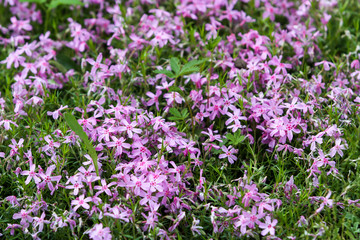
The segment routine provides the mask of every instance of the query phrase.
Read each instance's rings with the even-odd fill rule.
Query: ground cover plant
[[[360,49],[359,44],[360,2],[356,0],[318,0],[314,1],[266,0],[131,0],[127,1],[81,0],[0,0],[0,237],[6,239],[360,239],[360,208],[360,144]]]

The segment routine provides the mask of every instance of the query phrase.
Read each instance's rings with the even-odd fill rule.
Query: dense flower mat
[[[360,235],[359,112],[360,101],[359,24],[360,2],[355,0],[338,1],[334,0],[301,1],[279,0],[178,0],[174,1],[152,0],[107,1],[101,0],[33,0],[29,1],[0,0],[0,235],[5,239],[301,239],[359,239]]]

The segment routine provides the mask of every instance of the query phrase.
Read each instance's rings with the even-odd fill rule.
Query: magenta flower
[[[261,234],[264,236],[268,234],[269,232],[271,236],[272,235],[275,235],[275,227],[278,221],[275,218],[272,222],[270,216],[266,216],[266,220],[265,223],[260,223],[259,226],[260,228],[265,229],[261,231]]]
[[[133,138],[133,133],[141,134],[142,130],[138,128],[134,128],[137,126],[137,122],[135,121],[129,123],[124,119],[120,122],[125,126],[122,126],[118,127],[118,130],[122,132],[125,131],[127,132],[129,138]]]
[[[42,217],[34,217],[33,220],[34,220],[33,223],[34,228],[39,227],[38,230],[38,232],[42,232],[44,225],[45,224],[49,224],[50,222],[49,220],[45,220],[45,213],[43,212],[41,216]]]
[[[38,186],[39,187],[41,188],[47,185],[51,192],[51,196],[53,194],[56,189],[52,183],[54,181],[59,182],[62,176],[61,175],[57,176],[51,176],[51,175],[54,169],[55,171],[56,166],[54,165],[52,165],[48,167],[45,174],[44,173],[39,171],[39,173],[38,175],[42,178],[43,182],[39,183]]]
[[[28,176],[25,182],[26,185],[30,183],[31,179],[35,179],[34,180],[37,185],[41,180],[38,176],[38,175],[35,171],[36,166],[35,165],[35,164],[30,163],[30,169],[29,171],[25,170],[27,171],[23,171],[19,174],[23,175],[27,175]]]
[[[343,156],[343,152],[341,151],[346,149],[346,148],[344,144],[341,144],[341,139],[339,138],[335,140],[335,146],[330,149],[330,151],[329,155],[332,157],[334,157],[336,154],[337,152],[342,158]]]
[[[75,211],[80,207],[82,207],[86,209],[89,209],[90,207],[91,206],[87,203],[92,201],[92,198],[91,197],[83,198],[85,197],[84,194],[80,196],[76,199],[71,201],[71,205],[75,205],[76,206],[72,209]]]
[[[102,186],[96,186],[93,188],[99,191],[96,193],[96,197],[97,196],[103,192],[105,192],[108,196],[112,196],[112,193],[109,188],[116,183],[113,182],[109,184],[106,184],[106,182],[103,178],[101,181]]]
[[[151,92],[147,92],[146,95],[151,98],[150,99],[146,104],[148,105],[146,106],[153,106],[151,105],[155,104],[157,110],[159,111],[159,97],[160,97],[162,93],[159,89],[158,91],[157,89],[156,94],[154,94]]]
[[[23,227],[27,228],[32,221],[33,221],[33,217],[30,216],[30,211],[22,209],[19,213],[16,213],[13,215],[13,219],[21,219],[20,223]]]
[[[225,158],[227,158],[230,163],[233,164],[237,159],[238,158],[234,155],[232,154],[235,154],[239,151],[235,149],[231,146],[230,145],[228,149],[225,145],[220,149],[222,149],[224,153],[219,155],[219,157],[220,159]]]
[[[240,109],[236,109],[232,112],[234,113],[227,112],[227,114],[230,118],[224,123],[227,125],[228,125],[233,122],[235,122],[235,124],[240,124],[240,120],[247,120],[247,118],[243,116],[241,116],[241,112]]]
[[[109,227],[104,228],[101,222],[100,224],[96,224],[93,228],[85,232],[85,234],[89,234],[90,239],[97,240],[111,240],[112,238],[111,232]]]
[[[178,92],[172,92],[164,94],[164,98],[167,99],[167,105],[171,105],[175,102],[179,104],[181,104],[184,100]]]
[[[65,105],[67,106],[62,106],[61,104],[61,107],[53,112],[48,111],[47,114],[48,116],[52,116],[55,120],[58,119],[59,115],[60,115],[60,111],[61,111],[67,108],[69,106]]]
[[[127,143],[125,143],[125,139],[122,137],[119,138],[119,139],[114,136],[110,137],[112,138],[113,142],[111,142],[107,143],[107,146],[110,147],[116,147],[115,157],[116,156],[120,156],[122,154],[123,150],[123,148],[129,149],[131,145]]]

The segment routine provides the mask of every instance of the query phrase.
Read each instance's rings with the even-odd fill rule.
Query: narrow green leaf
[[[20,2],[24,2],[35,3],[44,3],[47,1],[45,0],[20,0]]]
[[[83,5],[83,3],[79,0],[52,0],[49,5],[49,8],[52,9],[57,7],[58,6],[63,4],[64,5],[74,5],[78,6],[79,5]]]
[[[71,129],[73,131],[82,139],[88,151],[88,153],[92,159],[95,167],[95,170],[98,177],[99,175],[99,171],[97,163],[98,157],[97,159],[97,154],[95,149],[90,142],[87,135],[86,134],[76,119],[73,115],[69,113],[65,113],[64,116],[65,120]]]

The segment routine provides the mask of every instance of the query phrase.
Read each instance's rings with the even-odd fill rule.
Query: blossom
[[[330,151],[329,155],[332,157],[334,157],[336,154],[337,152],[342,158],[343,156],[343,152],[341,151],[346,149],[344,144],[341,144],[341,139],[339,138],[335,140],[335,146],[330,149]]]
[[[19,174],[23,175],[27,175],[28,176],[25,182],[26,185],[30,183],[31,179],[35,179],[34,180],[37,185],[41,180],[38,176],[38,175],[35,171],[36,166],[35,165],[35,164],[30,163],[30,169],[29,171],[25,170],[27,171],[23,171]]]
[[[113,142],[111,142],[107,143],[107,146],[110,147],[116,147],[115,157],[116,156],[120,156],[122,154],[123,150],[123,148],[127,148],[126,149],[130,148],[131,145],[127,143],[125,143],[125,139],[122,137],[119,138],[119,139],[114,136],[110,137],[112,138]]]
[[[175,102],[179,104],[181,104],[184,100],[178,92],[172,92],[164,94],[164,98],[167,99],[167,105],[171,105]]]
[[[48,116],[52,116],[55,120],[58,119],[59,116],[61,111],[69,107],[66,105],[67,106],[62,106],[62,104],[59,109],[55,110],[54,112],[48,111],[47,114]]]
[[[238,158],[234,155],[233,154],[238,152],[239,151],[235,149],[231,146],[230,145],[228,149],[225,145],[220,149],[222,149],[224,153],[219,155],[219,157],[220,159],[225,158],[227,158],[230,163],[233,164],[237,159]]]
[[[200,220],[199,220],[194,217],[193,218],[193,222],[191,228],[192,233],[195,237],[196,234],[202,235],[201,230],[202,229],[204,228],[201,226],[199,226]]]
[[[148,105],[146,106],[153,106],[151,105],[155,104],[157,110],[159,111],[159,97],[161,96],[162,92],[159,90],[158,89],[154,95],[152,92],[147,92],[146,95],[151,98],[150,99],[146,104]]]
[[[86,209],[89,209],[90,207],[91,206],[87,203],[92,201],[92,198],[90,197],[85,198],[84,194],[83,194],[76,199],[71,201],[71,205],[75,205],[76,206],[72,209],[75,211],[80,207],[82,207]]]
[[[56,189],[53,184],[52,182],[55,181],[58,183],[60,180],[62,176],[61,175],[55,176],[51,176],[52,172],[54,171],[56,167],[55,165],[52,165],[48,167],[45,173],[41,172],[39,172],[39,175],[43,181],[37,185],[39,186],[37,187],[41,188],[47,185],[51,192],[51,196],[53,194]]]
[[[138,128],[134,128],[137,126],[137,122],[135,121],[129,123],[125,120],[124,119],[120,122],[124,125],[119,127],[118,126],[118,130],[122,132],[125,131],[126,131],[129,137],[129,138],[133,138],[133,133],[141,134],[142,130]]]
[[[45,213],[44,211],[40,217],[35,217],[33,218],[34,222],[33,220],[33,225],[35,228],[38,227],[38,231],[41,232],[43,231],[44,223],[49,224],[50,222],[49,220],[45,220]]]
[[[22,210],[18,213],[16,213],[13,215],[13,219],[21,219],[20,223],[23,227],[27,228],[32,221],[33,221],[33,217],[30,216],[30,214],[31,212],[27,210],[23,209],[20,209]]]
[[[278,221],[275,219],[271,221],[271,220],[270,216],[266,216],[266,220],[265,223],[260,223],[259,226],[260,228],[265,229],[261,231],[261,234],[264,236],[268,234],[269,232],[271,236],[272,235],[275,235],[275,227]]]
[[[12,124],[17,127],[19,126],[14,122],[10,120],[8,120],[4,119],[6,120],[1,120],[0,122],[0,126],[1,126],[3,125],[5,129],[6,130],[10,130],[12,129],[10,124]]]
[[[90,239],[97,240],[108,240],[112,239],[112,235],[111,234],[109,226],[104,228],[102,223],[99,224],[96,224],[93,228],[85,232],[85,234],[89,234]]]

